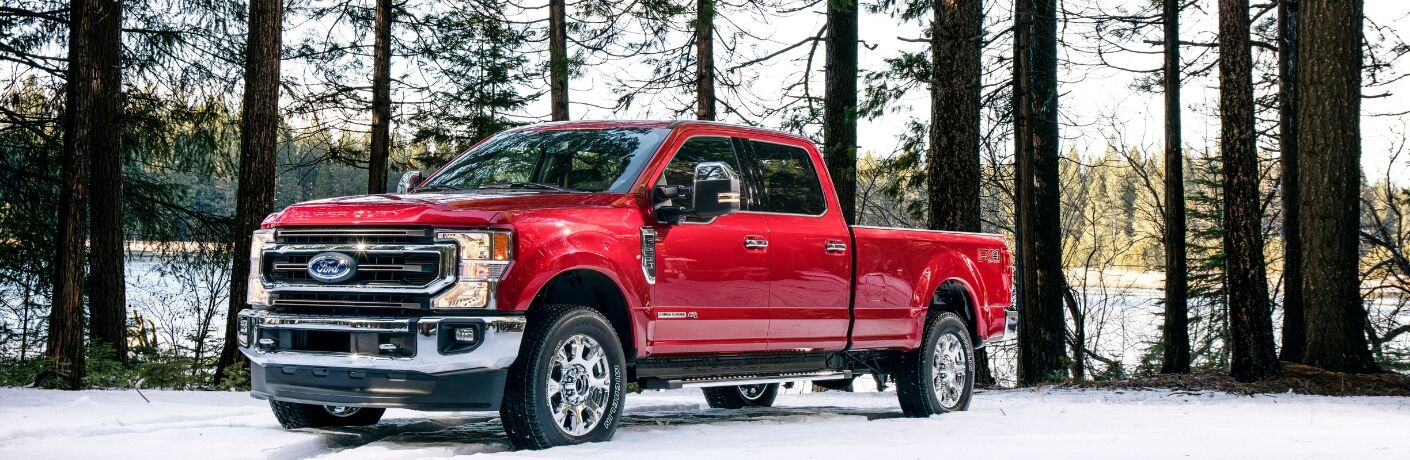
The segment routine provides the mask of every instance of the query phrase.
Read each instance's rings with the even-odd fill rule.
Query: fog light
[[[475,329],[470,327],[458,328],[454,329],[454,337],[456,342],[471,344],[477,341],[477,334]]]

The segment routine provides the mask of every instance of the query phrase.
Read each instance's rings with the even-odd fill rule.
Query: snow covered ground
[[[241,393],[146,391],[150,404],[134,391],[66,392],[0,388],[0,458],[200,459],[249,458],[411,459],[454,456],[601,459],[906,458],[1410,458],[1410,398],[1277,395],[1239,396],[1216,393],[1190,394],[1160,391],[1005,390],[977,393],[970,411],[920,419],[901,418],[893,393],[824,393],[780,395],[776,408],[743,411],[709,410],[697,389],[629,395],[628,413],[613,442],[529,452],[509,452],[495,414],[390,411],[378,427],[288,432],[280,428],[264,403]]]

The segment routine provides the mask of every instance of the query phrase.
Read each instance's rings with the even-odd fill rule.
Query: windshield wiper
[[[462,187],[451,185],[432,185],[416,188],[413,193],[447,191],[470,191],[467,189]]]
[[[486,184],[478,186],[478,189],[521,189],[548,190],[564,192],[581,192],[579,190],[541,183],[531,182],[511,182],[509,183]]]

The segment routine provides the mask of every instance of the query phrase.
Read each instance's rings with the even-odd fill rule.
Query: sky
[[[1111,142],[1158,152],[1162,148],[1163,94],[1135,90],[1131,86],[1139,76],[1131,72],[1097,65],[1091,37],[1091,23],[1078,17],[1096,4],[1108,13],[1123,8],[1132,11],[1149,0],[1108,1],[1059,1],[1070,21],[1058,31],[1067,47],[1061,49],[1063,63],[1059,71],[1063,150],[1075,149],[1086,155],[1102,154]],[[1410,116],[1377,115],[1410,110],[1410,79],[1367,91],[1367,95],[1385,95],[1362,100],[1363,170],[1373,180],[1386,177],[1392,152],[1400,149],[1410,127]],[[573,119],[650,118],[673,118],[665,108],[644,103],[618,114],[599,106],[612,105],[611,76],[626,72],[649,72],[638,64],[593,63],[570,83]],[[1184,143],[1187,149],[1214,154],[1219,132],[1217,68],[1205,76],[1187,78],[1182,89]],[[859,29],[864,46],[860,53],[862,71],[882,69],[886,58],[895,56],[901,51],[923,51],[927,45],[904,40],[921,37],[921,23],[903,23],[884,14],[863,12]],[[765,55],[813,34],[826,23],[821,2],[810,10],[779,16],[731,15],[731,24],[760,38],[755,55]],[[905,122],[912,117],[926,118],[928,96],[922,88],[906,95],[901,105],[908,107],[877,120],[861,120],[858,131],[861,151],[885,156],[894,153]],[[1366,15],[1380,30],[1368,25],[1367,40],[1383,35],[1400,35],[1410,40],[1410,3],[1397,0],[1366,0]],[[751,87],[759,94],[772,94],[801,69],[806,46],[772,60],[760,70]],[[1202,9],[1189,9],[1182,13],[1182,41],[1214,42],[1217,23],[1213,1],[1205,0]],[[1129,43],[1131,51],[1106,54],[1109,63],[1128,69],[1156,69],[1161,63],[1158,44]],[[1011,2],[986,2],[986,31],[990,38],[1007,27]],[[1198,66],[1214,63],[1215,54],[1199,47],[1184,47],[1184,62]],[[1406,152],[1389,169],[1393,181],[1410,183],[1410,152]],[[527,107],[526,118],[548,118],[547,95]],[[1006,40],[985,50],[985,62],[1011,54],[1011,43]],[[815,94],[822,95],[821,46],[814,70]],[[1255,58],[1274,59],[1274,53],[1254,47]],[[1401,73],[1410,72],[1410,62],[1400,62]],[[541,11],[530,9],[522,13],[531,17]],[[1158,38],[1160,31],[1152,28],[1149,36]],[[740,121],[725,114],[723,121]],[[1004,75],[986,78],[988,84]],[[1274,18],[1273,10],[1260,19]],[[761,120],[766,126],[778,120]],[[1271,147],[1262,138],[1259,145]]]

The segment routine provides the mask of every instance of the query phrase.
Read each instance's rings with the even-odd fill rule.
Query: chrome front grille
[[[273,301],[274,305],[280,307],[354,307],[377,308],[417,309],[423,308],[425,301],[425,296],[398,294],[368,294],[346,293],[305,293],[292,292],[279,294]]]
[[[348,280],[334,284],[359,285],[422,286],[429,284],[439,278],[441,253],[437,252],[353,252],[348,254],[357,261],[357,273]],[[265,272],[271,282],[312,283],[317,282],[308,274],[308,261],[318,252],[299,252],[297,253],[270,253],[269,258],[265,260]]]
[[[284,244],[426,244],[433,242],[432,230],[427,228],[411,228],[405,229],[391,228],[305,227],[283,228],[276,231],[276,242]]]
[[[452,242],[436,241],[432,230],[424,228],[293,227],[276,229],[273,242],[264,246],[260,270],[271,296],[272,306],[307,311],[320,308],[428,309],[430,297],[453,283],[456,276],[456,246]],[[309,274],[309,261],[319,254],[330,252],[345,254],[357,262],[352,277],[337,282],[323,282]]]

